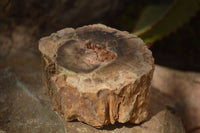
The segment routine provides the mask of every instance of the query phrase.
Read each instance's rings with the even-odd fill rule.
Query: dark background
[[[150,4],[169,4],[174,0],[148,0],[150,1],[142,0],[101,0],[97,1],[91,0],[1,0],[0,5],[0,38],[7,37],[9,38],[12,34],[13,29],[17,26],[22,26],[26,27],[27,31],[35,29],[32,36],[36,38],[34,43],[30,47],[33,45],[34,49],[33,51],[37,53],[37,40],[42,37],[61,29],[67,27],[71,27],[75,28],[84,25],[98,23],[102,23],[115,28],[122,30],[126,30],[132,32],[136,23],[142,12],[145,7]],[[160,40],[154,43],[154,45],[150,48],[152,51],[155,59],[155,63],[161,65],[177,69],[189,71],[200,71],[200,26],[200,12],[190,20],[183,25],[177,30]],[[8,58],[10,50],[14,45],[11,44],[9,45],[5,43],[6,41],[0,39],[0,50],[1,48],[0,59],[5,60]]]

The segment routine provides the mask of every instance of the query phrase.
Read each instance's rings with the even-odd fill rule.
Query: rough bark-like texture
[[[102,129],[104,130],[99,130],[85,124],[79,122],[69,123],[71,122],[66,122],[66,127],[68,132],[69,131],[71,133],[185,133],[185,131],[183,127],[183,125],[180,119],[173,115],[170,111],[166,110],[163,110],[159,112],[148,121],[141,124],[142,125],[132,126],[129,122],[129,124],[127,123],[126,125],[118,124],[115,126],[114,125],[109,127],[106,127],[110,130]]]
[[[43,68],[45,83],[48,88],[52,103],[52,107],[68,121],[77,119],[95,127],[101,127],[108,124],[113,124],[117,121],[121,123],[129,122],[137,124],[147,119],[148,113],[148,99],[150,86],[154,68],[154,61],[151,53],[141,39],[127,32],[122,32],[112,28],[107,27],[98,23],[97,25],[90,25],[75,29],[67,28],[57,32],[48,37],[42,38],[39,43],[39,49],[42,55]]]

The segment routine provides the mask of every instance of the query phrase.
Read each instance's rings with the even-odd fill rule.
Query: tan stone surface
[[[133,35],[99,24],[91,25],[75,29],[64,29],[55,33],[48,37],[42,38],[39,43],[39,49],[42,55],[44,75],[52,102],[52,107],[68,121],[75,120],[77,119],[88,124],[96,127],[100,127],[117,122],[123,123],[128,122],[139,124],[147,118],[148,114],[148,100],[150,86],[154,68],[154,63],[152,55],[142,40]]]
[[[188,132],[195,133],[200,132],[200,75],[199,73],[191,72],[185,72],[173,70],[168,68],[162,67],[157,66],[156,70],[154,74],[153,85],[153,87],[158,89],[161,92],[166,95],[170,96],[174,104],[174,109],[177,113],[177,115],[181,117],[183,121],[184,125]]]

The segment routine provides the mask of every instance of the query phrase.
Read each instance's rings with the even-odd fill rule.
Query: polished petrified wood
[[[39,42],[39,48],[41,55],[44,81],[48,89],[52,104],[52,108],[58,112],[67,121],[71,121],[76,119],[98,128],[108,124],[118,122],[122,123],[129,122],[137,124],[140,123],[146,119],[148,115],[148,100],[150,87],[154,69],[154,62],[151,51],[146,46],[142,40],[134,35],[111,28],[100,24],[90,25],[75,29],[71,28],[67,28],[54,33],[47,37],[42,38]]]

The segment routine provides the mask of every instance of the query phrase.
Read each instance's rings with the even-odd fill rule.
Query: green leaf
[[[139,35],[140,35],[149,30],[153,24],[157,22],[167,11],[167,10],[169,7],[169,5],[150,5],[146,7],[143,12],[142,15],[137,23],[137,24],[134,31],[135,31],[134,34]]]
[[[199,1],[197,0],[175,0],[172,5],[168,8],[164,6],[160,7],[152,6],[148,7],[144,10],[143,14],[138,22],[137,26],[136,26],[134,34],[135,34],[141,37],[145,42],[146,43],[152,44],[154,42],[161,39],[165,36],[169,34],[174,31],[181,26],[197,13],[198,10],[199,12],[200,6]]]

